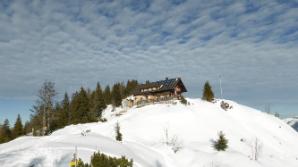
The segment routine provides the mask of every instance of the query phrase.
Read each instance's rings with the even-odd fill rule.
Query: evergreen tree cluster
[[[111,157],[99,152],[95,153],[91,156],[91,164],[85,163],[81,160],[79,160],[77,167],[132,167],[133,165],[133,159],[129,160],[125,157],[123,156],[120,158]]]
[[[14,125],[13,127],[10,127],[10,124],[8,119],[5,119],[2,125],[0,125],[0,144],[3,143],[7,142],[25,134],[29,127],[28,126],[28,122],[26,122],[25,126],[23,126],[22,121],[20,115],[18,115]]]
[[[70,96],[66,93],[61,101],[54,101],[56,94],[54,82],[44,82],[38,93],[39,93],[38,98],[31,110],[32,114],[30,120],[23,125],[19,114],[17,118],[13,128],[11,128],[8,119],[5,120],[2,125],[0,123],[0,143],[7,142],[17,137],[33,132],[33,135],[44,135],[50,133],[55,130],[71,124],[93,122],[102,120],[102,112],[108,105],[112,105],[116,107],[120,106],[123,98],[128,97],[139,83],[135,80],[128,80],[126,84],[122,82],[115,83],[111,87],[108,85],[103,89],[99,83],[97,83],[96,88],[92,90],[82,87]]]
[[[51,109],[51,118],[50,125],[48,128],[48,133],[68,125],[73,124],[92,122],[98,121],[102,120],[102,112],[108,105],[112,105],[116,107],[121,106],[122,99],[130,95],[138,83],[136,80],[128,80],[126,84],[122,82],[115,83],[111,87],[108,85],[103,88],[98,82],[95,88],[96,89],[92,90],[82,87],[77,91],[70,96],[65,92],[64,97],[60,102],[56,102]],[[42,116],[38,113],[42,112],[43,107],[38,101],[33,107],[33,113],[30,121],[31,125],[36,131],[36,135],[39,135],[43,125],[42,122]]]

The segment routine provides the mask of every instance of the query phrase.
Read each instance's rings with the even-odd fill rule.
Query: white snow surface
[[[226,100],[224,100],[234,107],[226,111],[220,108],[220,99],[215,103],[206,102],[199,99],[188,99],[191,105],[175,104],[155,104],[149,105],[139,108],[132,108],[125,112],[119,107],[114,112],[110,106],[104,111],[104,116],[109,121],[103,122],[72,125],[56,131],[49,136],[41,137],[37,137],[27,136],[18,138],[10,142],[0,145],[0,166],[7,167],[21,167],[25,166],[44,167],[63,167],[68,166],[77,145],[78,156],[86,162],[90,162],[90,157],[94,152],[99,150],[104,153],[109,155],[118,157],[123,155],[129,158],[132,158],[136,167],[249,167],[298,167],[298,133],[283,121],[273,116],[245,106]],[[212,145],[212,141],[217,139],[219,130],[223,132],[228,140],[228,150],[219,152],[213,149]],[[123,136],[123,142],[115,141],[115,132],[114,127],[117,122],[119,122]],[[168,139],[175,139],[175,145],[180,147],[179,151],[174,153],[172,146],[166,144],[165,130],[168,132]],[[257,137],[259,144],[259,150],[258,160],[253,160],[253,148]]]

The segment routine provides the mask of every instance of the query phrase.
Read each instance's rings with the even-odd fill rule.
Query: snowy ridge
[[[285,122],[291,126],[298,132],[298,117],[294,117],[292,118],[288,118],[284,119]]]
[[[228,167],[247,167],[297,167],[298,161],[298,133],[283,121],[273,116],[245,106],[226,100],[224,100],[234,107],[225,111],[220,106],[220,100],[214,104],[196,99],[187,99],[191,104],[186,106],[177,102],[177,104],[158,104],[150,105],[139,108],[132,108],[125,112],[119,108],[112,112],[112,108],[108,107],[104,113],[104,117],[109,121],[102,123],[93,123],[74,125],[68,126],[55,132],[51,136],[41,137],[22,137],[8,143],[0,145],[0,164],[6,167],[23,166],[66,166],[71,159],[76,145],[78,148],[78,154],[84,161],[88,162],[92,153],[97,150],[113,156],[119,156],[124,155],[129,158],[133,158],[135,167],[207,167],[211,166]],[[211,140],[217,139],[217,133],[222,130],[229,141],[229,148],[224,152],[218,152],[213,149],[211,145]],[[114,125],[119,122],[124,141],[121,143],[114,140]],[[253,160],[253,145],[256,139],[259,141],[260,150],[257,161]],[[165,131],[168,131],[168,139],[175,139],[175,146],[179,147],[178,152],[174,153],[173,146],[166,145]]]

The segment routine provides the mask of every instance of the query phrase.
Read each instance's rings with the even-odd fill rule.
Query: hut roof
[[[166,78],[165,80],[162,80],[154,82],[146,82],[145,84],[141,84],[137,86],[133,92],[133,95],[149,94],[153,93],[162,92],[170,91],[174,91],[176,86],[179,84],[182,88],[182,92],[187,92],[187,91],[181,79],[182,78],[174,78],[170,79]]]

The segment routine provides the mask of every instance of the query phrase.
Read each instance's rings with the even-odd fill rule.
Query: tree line
[[[23,125],[19,114],[14,127],[11,127],[7,118],[0,127],[0,143],[8,142],[9,141],[24,134],[33,133],[32,135],[45,135],[55,130],[71,124],[83,123],[101,121],[102,119],[102,111],[109,105],[116,107],[120,106],[123,98],[128,97],[139,83],[135,80],[128,80],[126,83],[122,82],[118,82],[112,85],[113,86],[107,85],[103,89],[99,82],[96,84],[96,88],[93,90],[82,87],[77,91],[70,95],[66,92],[61,101],[55,100],[57,95],[54,83],[49,81],[44,82],[38,92],[38,98],[32,108],[30,120]]]
[[[32,108],[30,120],[23,125],[20,115],[19,114],[13,127],[11,127],[8,119],[4,120],[3,125],[0,124],[0,143],[7,142],[15,138],[25,134],[34,133],[31,135],[46,135],[57,129],[62,128],[68,125],[73,124],[92,122],[100,121],[104,121],[102,118],[102,111],[109,105],[116,107],[120,106],[123,98],[129,96],[138,84],[138,80],[128,80],[126,83],[122,82],[117,82],[111,86],[107,85],[103,89],[99,82],[96,84],[96,88],[93,90],[82,87],[77,91],[70,95],[66,92],[62,100],[59,101],[55,100],[57,95],[54,83],[49,81],[44,82],[38,92],[38,98]],[[208,81],[204,84],[202,99],[211,102],[214,100],[214,95],[211,86]],[[186,104],[187,101],[184,99]]]
[[[21,115],[18,115],[14,125],[11,129],[9,121],[8,119],[5,119],[2,125],[0,125],[0,144],[3,143],[7,142],[25,134],[25,132],[28,127],[28,122],[25,123],[25,125],[24,127],[20,116]]]

